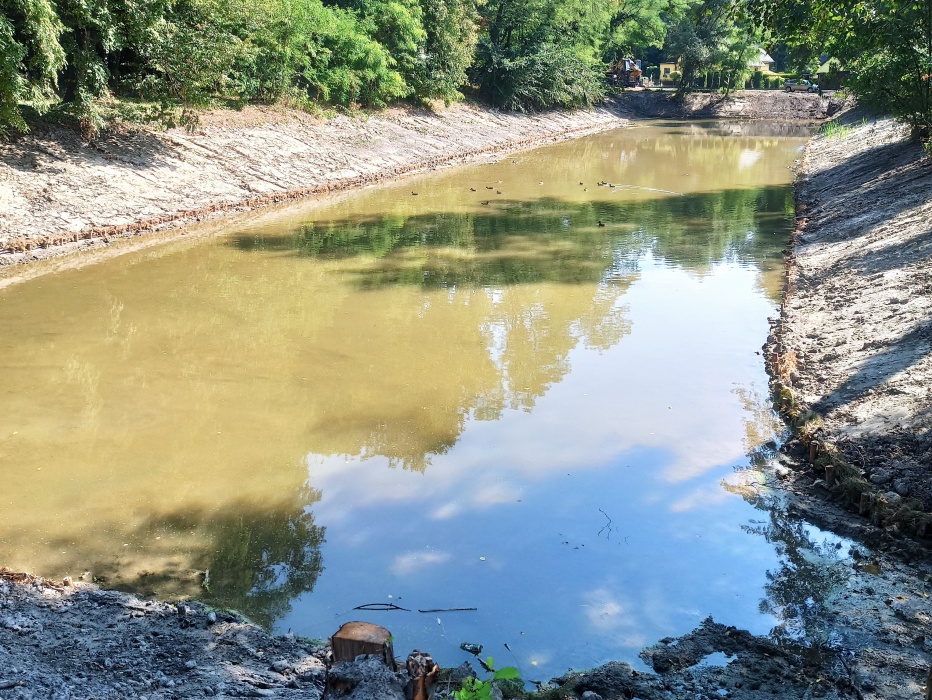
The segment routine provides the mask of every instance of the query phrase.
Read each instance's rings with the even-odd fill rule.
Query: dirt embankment
[[[714,118],[768,120],[803,122],[818,122],[834,115],[844,107],[845,99],[832,96],[803,93],[786,93],[774,90],[759,91],[739,91],[724,95],[713,93],[688,93],[682,101],[670,100],[670,92],[642,91],[629,91],[619,100],[628,110],[640,117],[655,118]]]
[[[793,428],[793,438],[782,447],[780,478],[796,514],[873,546],[875,560],[870,566],[854,560],[854,569],[872,574],[868,581],[849,579],[843,595],[835,594],[826,607],[844,611],[838,631],[841,648],[850,647],[851,655],[843,658],[854,682],[858,698],[919,697],[932,648],[928,537],[932,530],[932,263],[932,159],[892,120],[867,117],[855,111],[842,117],[843,134],[812,138],[799,165],[797,185],[797,225],[788,260],[785,298],[766,348],[776,396]]]
[[[932,534],[932,275],[932,159],[908,139],[905,129],[886,119],[863,120],[855,114],[847,119],[853,129],[842,137],[813,139],[807,148],[797,188],[798,221],[781,318],[773,333],[770,357],[786,411],[796,423],[798,440],[788,445],[812,463],[813,471],[798,477],[801,485],[813,484],[856,512],[891,530],[921,536]]]
[[[534,115],[506,114],[463,103],[439,112],[400,108],[362,117],[339,116],[325,120],[295,111],[253,107],[238,112],[224,111],[205,115],[196,131],[113,130],[87,143],[74,131],[37,124],[30,135],[0,142],[0,265],[25,262],[104,245],[114,238],[182,227],[185,223],[330,191],[346,189],[462,161],[471,157],[530,147],[624,125],[629,117],[737,117],[809,121],[824,118],[831,110],[831,100],[814,95],[788,95],[778,92],[735,93],[726,99],[709,95],[690,96],[684,103],[671,101],[672,93],[630,91],[597,109],[568,112],[557,111]]]

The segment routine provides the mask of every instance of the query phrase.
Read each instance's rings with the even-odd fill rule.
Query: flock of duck
[[[615,189],[616,185],[605,181],[601,181],[596,184],[601,187],[606,186]],[[497,195],[503,194],[502,191],[493,186],[487,185],[486,184],[485,189],[490,190],[494,190]],[[598,220],[597,224],[599,228],[607,226],[602,220]],[[479,203],[486,206],[491,204],[491,200],[483,200]],[[588,188],[584,186],[584,182],[580,181],[578,185],[583,186],[583,191],[588,191]],[[477,189],[473,187],[469,187],[469,192],[477,192]],[[418,196],[419,192],[412,191],[411,196]],[[504,180],[497,180],[496,183],[501,184]],[[539,181],[538,185],[544,185],[544,181]]]

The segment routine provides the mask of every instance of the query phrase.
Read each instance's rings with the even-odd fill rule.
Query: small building
[[[748,61],[748,67],[754,71],[768,74],[772,73],[772,66],[776,61],[768,54],[766,50],[759,46],[757,57]]]
[[[665,81],[671,80],[670,75],[675,72],[680,72],[679,67],[677,62],[661,62],[659,65],[660,80]]]
[[[837,58],[831,57],[826,57],[816,71],[815,78],[822,89],[836,89],[840,88],[846,78],[850,75],[850,71],[844,69],[841,63]]]
[[[816,75],[828,75],[832,73],[836,73],[842,70],[841,64],[839,60],[833,57],[829,57],[821,63],[820,67],[816,71]]]

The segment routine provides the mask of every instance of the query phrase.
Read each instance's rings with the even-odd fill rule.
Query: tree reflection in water
[[[849,575],[847,563],[848,545],[839,538],[821,531],[789,513],[782,495],[759,489],[748,489],[725,486],[767,515],[766,520],[755,521],[741,527],[748,533],[761,536],[774,547],[780,559],[779,569],[766,571],[765,597],[760,602],[760,612],[774,616],[780,621],[769,633],[775,642],[796,648],[818,649],[834,645],[836,638],[826,608],[834,594],[844,585]],[[756,460],[759,464],[772,456],[772,450],[764,447]]]
[[[139,592],[174,590],[176,594],[192,595],[220,608],[237,610],[267,628],[289,611],[292,600],[301,594],[312,591],[323,568],[320,548],[324,542],[325,528],[315,525],[310,506],[321,498],[318,491],[306,487],[291,498],[276,504],[259,504],[244,502],[213,513],[193,510],[152,519],[129,539],[160,540],[194,543],[185,545],[187,552],[173,552],[195,576],[181,577],[178,569],[165,561],[155,574],[144,570],[134,578],[112,580],[114,587]],[[177,588],[178,580],[188,580],[188,585]]]

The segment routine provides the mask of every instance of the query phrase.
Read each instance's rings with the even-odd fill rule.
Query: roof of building
[[[759,48],[759,55],[754,59],[748,61],[748,65],[751,67],[763,66],[775,63],[775,61],[763,48]]]

